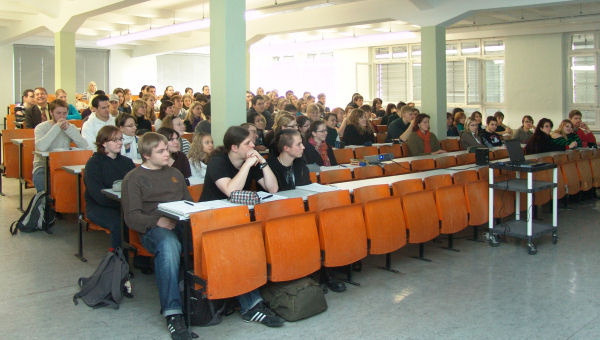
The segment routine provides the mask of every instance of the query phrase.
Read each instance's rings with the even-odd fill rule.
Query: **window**
[[[465,103],[465,78],[464,74],[465,70],[465,65],[464,61],[460,60],[461,61],[446,61],[446,81],[447,103]]]
[[[408,96],[407,86],[408,82],[408,63],[391,63],[389,64],[378,64],[376,68],[376,77],[378,86],[376,92],[378,97],[387,102],[394,102],[400,100],[397,98],[407,98]]]
[[[568,83],[567,87],[569,94],[568,110],[577,109],[581,111],[583,115],[583,120],[591,127],[596,130],[600,130],[600,101],[598,88],[600,84],[598,72],[598,66],[600,62],[600,49],[596,43],[600,35],[600,31],[594,32],[587,32],[568,34],[566,50],[567,50],[567,63]]]

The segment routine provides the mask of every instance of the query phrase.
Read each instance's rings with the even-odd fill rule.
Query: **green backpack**
[[[267,305],[277,314],[287,321],[295,321],[307,318],[320,313],[328,309],[323,290],[317,282],[310,278],[306,277],[296,280],[287,282],[275,283],[270,283],[261,289],[261,294]]]

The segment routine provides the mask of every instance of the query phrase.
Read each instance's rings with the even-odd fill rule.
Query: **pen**
[[[183,201],[183,202],[188,205],[193,206],[194,206],[194,203],[192,202],[190,202],[186,200]]]
[[[273,197],[273,194],[269,194],[271,195],[268,195],[262,198],[262,200],[263,200]]]

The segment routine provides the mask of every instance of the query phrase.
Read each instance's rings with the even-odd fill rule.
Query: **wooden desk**
[[[78,213],[77,211],[78,221],[79,233],[78,252],[74,255],[78,258],[83,262],[87,262],[87,259],[83,255],[83,216],[81,196],[82,192],[81,188],[82,174],[85,165],[73,165],[69,166],[62,166],[61,168],[65,170],[67,173],[75,175],[77,179],[77,203]]]
[[[19,170],[18,174],[19,184],[19,210],[23,213],[23,186],[25,181],[23,173],[23,145],[25,140],[31,140],[34,138],[26,138],[24,139],[11,139],[11,142],[16,145],[17,145],[18,149],[18,160]]]

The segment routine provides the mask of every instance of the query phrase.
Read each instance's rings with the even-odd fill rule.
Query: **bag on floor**
[[[10,227],[10,233],[15,236],[19,231],[27,233],[43,230],[48,231],[48,227],[54,222],[54,215],[53,211],[50,211],[49,216],[49,223],[44,223],[44,213],[46,205],[47,196],[44,190],[35,194],[29,203],[26,209],[20,218],[12,223]]]
[[[119,304],[122,300],[123,296],[129,297],[133,297],[133,286],[128,263],[121,248],[117,248],[112,252],[108,252],[92,275],[88,278],[82,277],[78,280],[78,284],[81,289],[73,298],[74,305],[78,305],[78,299],[82,299],[89,307],[97,308],[109,306],[115,309],[119,309]]]
[[[222,316],[227,315],[227,305],[226,300],[209,300],[200,293],[192,291],[190,298],[191,309],[190,320],[192,326],[199,326],[203,327],[216,325],[222,323]]]
[[[313,279],[306,277],[301,279],[282,283],[270,283],[261,289],[261,294],[270,309],[287,321],[295,321],[307,318],[320,313],[327,309],[327,305],[322,287]]]

